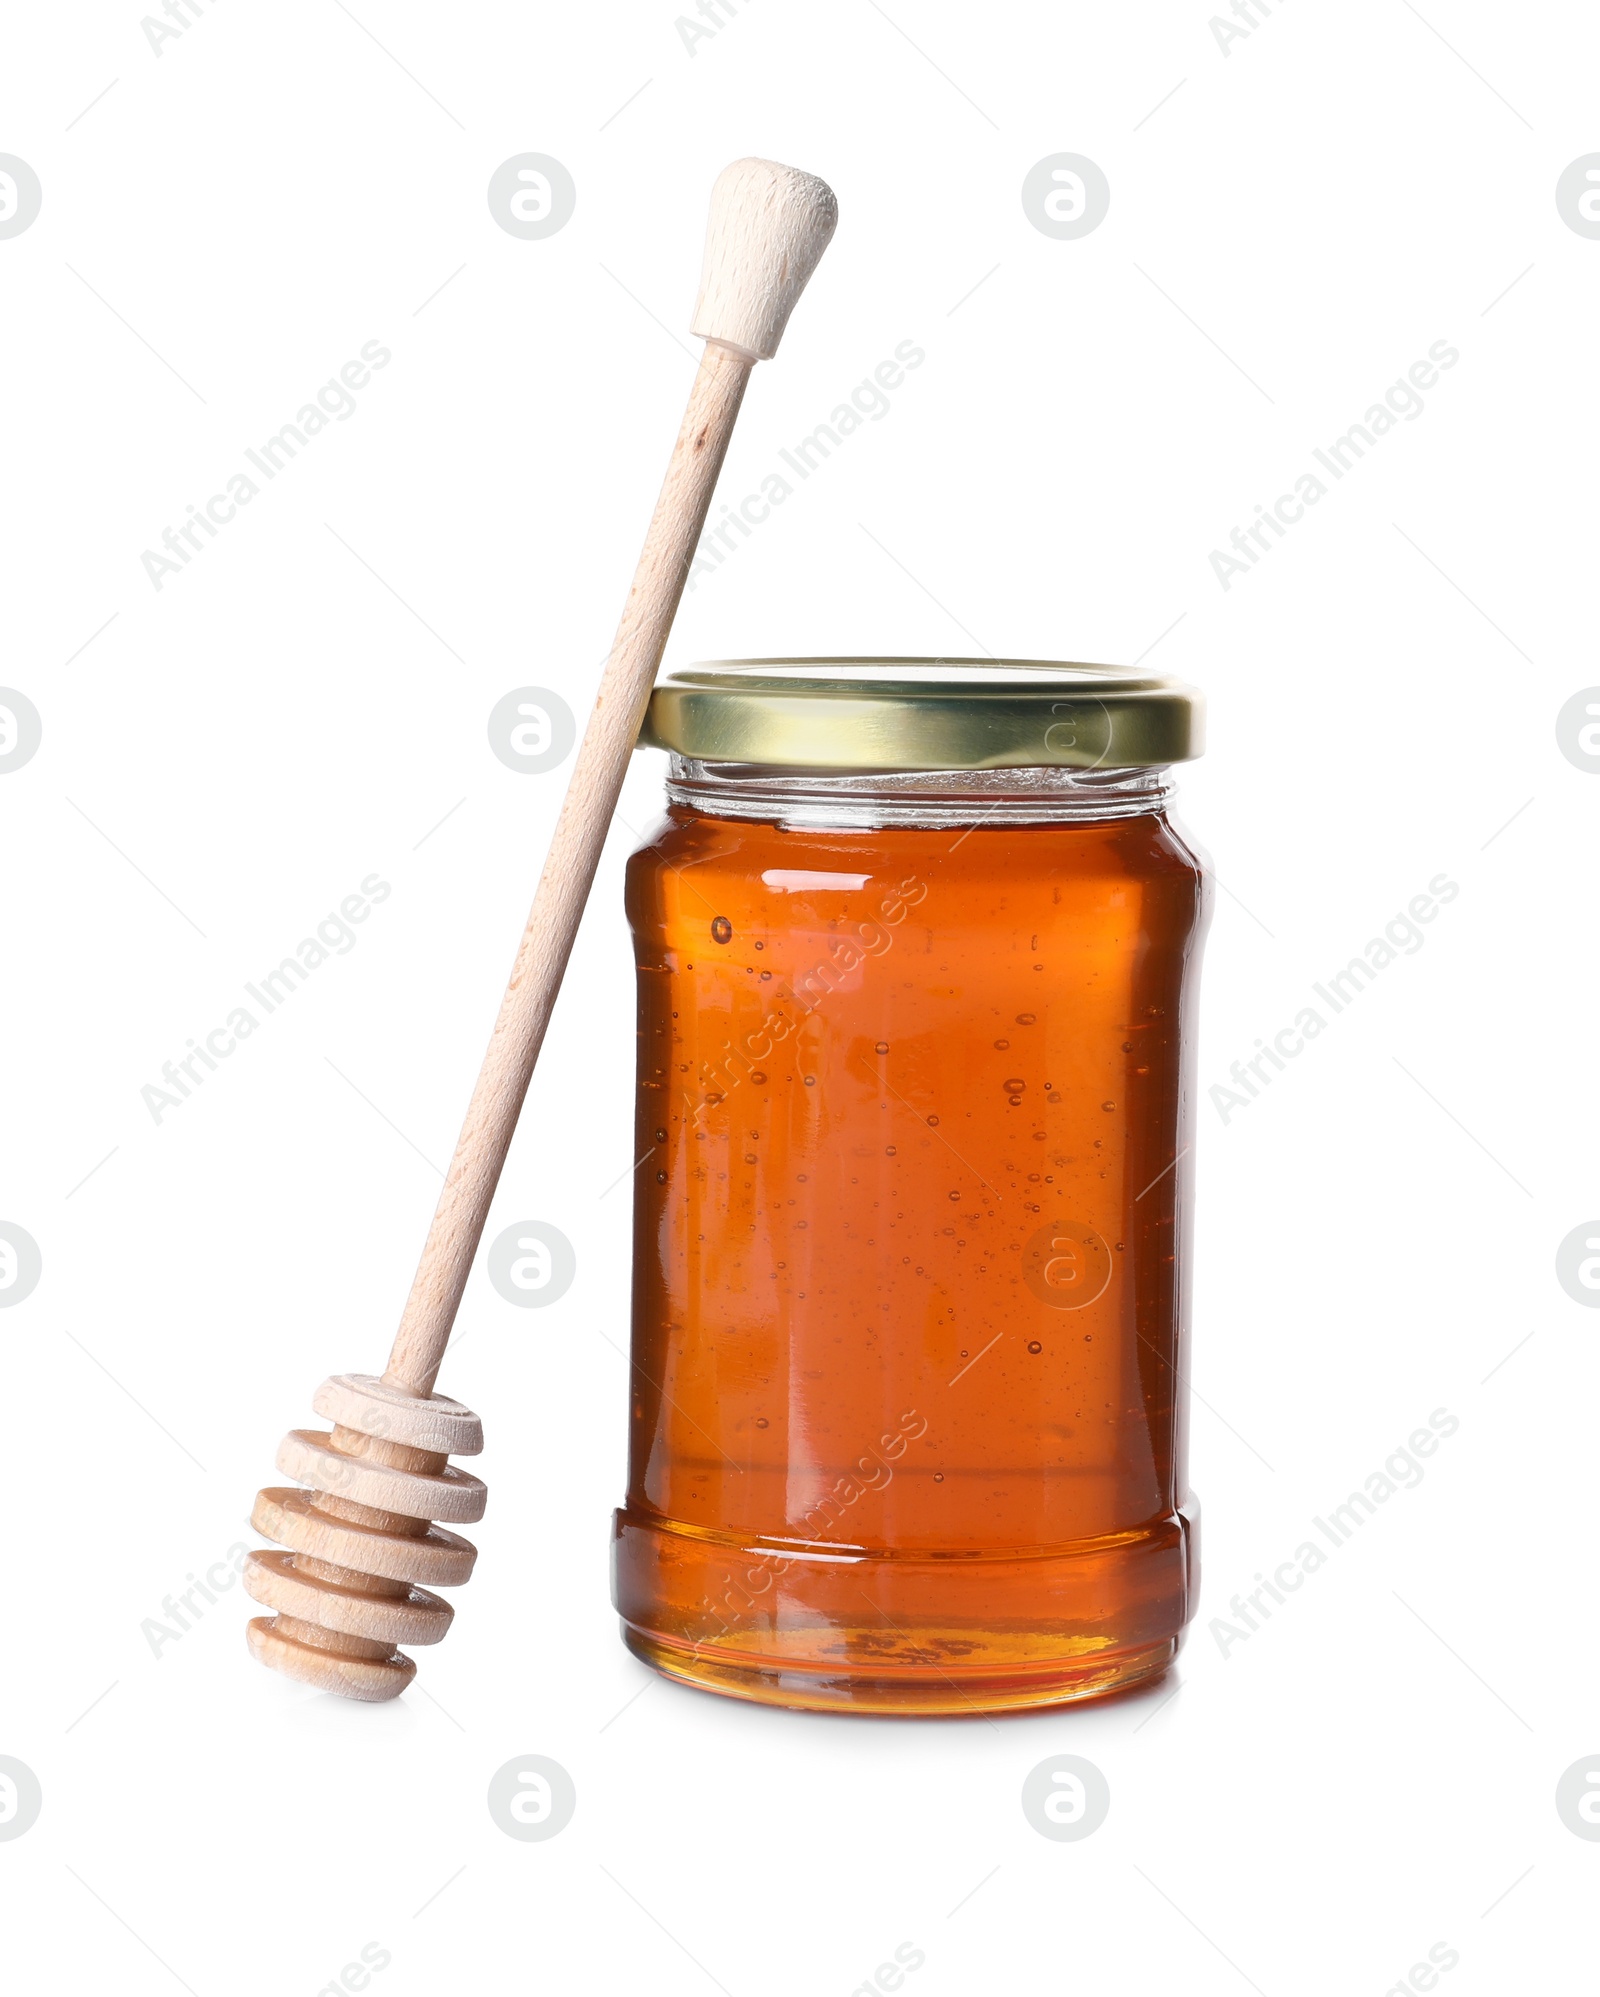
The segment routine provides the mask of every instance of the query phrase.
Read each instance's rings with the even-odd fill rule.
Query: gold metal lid
[[[667,749],[696,760],[835,770],[941,770],[1015,767],[1142,768],[1193,759],[1202,752],[1204,707],[1199,691],[1168,677],[1103,665],[1023,660],[882,658],[718,660],[672,672],[656,685],[641,734],[640,745]]]

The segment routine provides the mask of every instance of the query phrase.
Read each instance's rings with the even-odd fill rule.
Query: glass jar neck
[[[959,827],[1090,822],[1146,815],[1163,809],[1174,790],[1167,767],[1080,770],[1057,767],[1021,767],[936,771],[832,771],[701,760],[673,752],[666,787],[669,801],[711,816],[758,820],[808,828],[869,829],[882,826]]]

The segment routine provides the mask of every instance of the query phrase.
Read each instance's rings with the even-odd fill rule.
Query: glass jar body
[[[1119,1689],[1166,1668],[1192,1609],[1196,1519],[1186,1480],[1184,1391],[1195,976],[1209,898],[1203,869],[1168,819],[1157,774],[1005,771],[895,779],[790,779],[675,762],[668,822],[630,862],[627,893],[640,989],[629,1484],[615,1527],[615,1597],[630,1648],[670,1676],[735,1696],[815,1709],[958,1714],[1055,1703]]]

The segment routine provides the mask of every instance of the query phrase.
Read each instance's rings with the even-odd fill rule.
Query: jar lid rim
[[[1171,677],[1077,661],[863,656],[716,660],[674,670],[656,685],[639,741],[700,760],[839,769],[947,769],[1012,767],[1141,768],[1189,760],[1202,753],[1204,702],[1198,690]]]

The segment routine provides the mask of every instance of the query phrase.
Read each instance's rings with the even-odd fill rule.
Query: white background
[[[568,8],[220,0],[153,54],[132,3],[11,10],[0,138],[43,182],[41,218],[1,247],[6,682],[41,710],[43,749],[0,784],[7,970],[0,1212],[42,1245],[44,1279],[0,1324],[7,1387],[1,1749],[38,1773],[45,1810],[0,1856],[5,1971],[17,1988],[311,1997],[375,1941],[375,1989],[848,1993],[907,1941],[926,1955],[905,1989],[1382,1994],[1444,1941],[1449,1994],[1592,1987],[1580,1916],[1600,1855],[1557,1818],[1556,1779],[1600,1744],[1592,1678],[1595,1319],[1557,1286],[1556,1245],[1595,1213],[1593,831],[1600,786],[1557,752],[1556,711],[1600,675],[1592,637],[1597,243],[1560,221],[1556,176],[1600,143],[1592,102],[1600,24],[1577,4],[1510,13],[1483,0],[1283,5],[1222,53],[1201,0],[1121,8],[751,0],[689,54],[668,1]],[[1179,1670],[1137,1698],[1001,1722],[876,1723],[751,1708],[663,1685],[623,1652],[607,1597],[607,1518],[622,1491],[633,1004],[619,870],[659,800],[660,758],[639,757],[488,1232],[539,1217],[576,1243],[579,1278],[557,1306],[517,1312],[475,1274],[440,1386],[484,1415],[491,1505],[455,1628],[400,1703],[366,1709],[314,1695],[249,1663],[238,1586],[156,1655],[143,1624],[237,1543],[278,1441],[328,1371],[380,1367],[468,1093],[564,781],[511,773],[488,753],[489,707],[527,683],[587,707],[682,405],[706,192],[723,163],[752,150],[824,173],[840,193],[840,232],[776,359],[754,380],[723,488],[738,499],[905,339],[927,362],[684,606],[669,658],[851,650],[1135,660],[1207,689],[1212,748],[1184,777],[1180,813],[1226,884],[1207,951],[1201,1081],[1218,1083],[1442,870],[1461,890],[1425,935],[1244,1111],[1200,1114],[1194,1480],[1205,1504],[1204,1598]],[[394,891],[336,958],[158,1126],[139,1093],[372,871]],[[337,422],[158,593],[139,560],[371,339],[394,356]],[[1225,592],[1208,559],[1440,339],[1461,360],[1330,495]],[[1439,1407],[1460,1430],[1301,1591],[1225,1655],[1208,1627]],[[1081,1844],[1041,1839],[1018,1806],[1026,1772],[1059,1751],[1090,1756],[1111,1784],[1110,1819]],[[577,181],[575,219],[538,243],[498,229],[484,199],[491,171],[524,150],[554,154]],[[489,1776],[526,1752],[572,1771],[578,1814],[553,1842],[513,1843],[486,1812]],[[1113,190],[1105,224],[1067,243],[1029,226],[1022,177],[1062,150],[1098,161]]]

